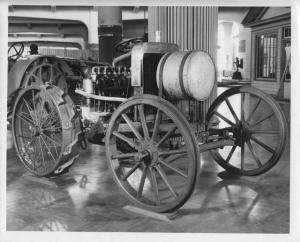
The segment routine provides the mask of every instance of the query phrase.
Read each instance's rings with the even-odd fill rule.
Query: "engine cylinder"
[[[84,78],[83,81],[83,87],[84,91],[90,94],[93,94],[94,93],[94,89],[93,85],[92,80],[88,78]]]
[[[156,77],[158,87],[159,85],[159,81],[162,80],[163,89],[171,99],[186,99],[191,98],[202,101],[209,97],[214,85],[215,79],[215,66],[211,58],[208,53],[201,51],[177,51],[172,53],[167,53],[161,58],[157,68]]]

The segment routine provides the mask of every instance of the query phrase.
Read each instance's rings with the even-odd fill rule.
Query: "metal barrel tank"
[[[211,57],[207,52],[199,51],[178,51],[171,53],[166,53],[161,59],[158,65],[156,74],[158,87],[161,79],[162,85],[165,92],[171,100],[189,99],[191,98],[199,101],[203,101],[209,97],[213,88],[215,79],[215,66]]]

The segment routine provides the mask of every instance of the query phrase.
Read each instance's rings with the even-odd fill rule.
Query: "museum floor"
[[[79,157],[69,172],[60,179],[56,187],[52,184],[45,184],[29,179],[27,173],[19,161],[11,144],[11,132],[8,132],[8,144],[11,148],[7,150],[7,231],[86,231],[171,232],[210,232],[215,233],[222,232],[245,233],[289,233],[289,144],[288,144],[280,161],[273,169],[261,176],[236,178],[230,176],[223,180],[218,175],[222,170],[212,159],[208,153],[202,155],[202,166],[193,195],[188,201],[178,212],[178,216],[170,222],[161,221],[150,218],[137,216],[122,209],[128,203],[114,182],[106,161],[104,147],[90,144],[88,149],[81,152]]]

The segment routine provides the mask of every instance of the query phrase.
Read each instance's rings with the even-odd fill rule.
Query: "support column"
[[[160,30],[161,36],[161,42],[177,43],[182,50],[200,50],[208,52],[216,65],[217,51],[217,39],[218,17],[218,7],[179,6],[157,7],[153,6],[148,8],[148,29],[149,41],[155,41],[155,32]],[[210,97],[206,101],[200,102],[193,100],[189,101],[189,112],[190,121],[195,122],[200,121],[204,123],[206,114],[209,107],[212,102],[216,97],[217,93],[216,91],[217,85],[217,71],[216,73],[215,86]],[[181,101],[180,105],[185,101]]]
[[[99,62],[107,62],[111,64],[113,59],[115,56],[114,46],[122,40],[122,14],[121,7],[109,6],[98,7],[98,27],[99,49]]]

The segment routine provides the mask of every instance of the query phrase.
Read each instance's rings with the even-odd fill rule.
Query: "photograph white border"
[[[265,1],[259,0],[249,0],[245,1],[239,0],[161,0],[122,0],[54,0],[50,1],[34,0],[0,0],[0,106],[0,128],[1,132],[0,139],[0,204],[1,208],[0,213],[0,241],[6,242],[29,241],[41,241],[45,242],[52,241],[112,241],[151,241],[155,240],[162,241],[187,241],[191,242],[196,241],[206,242],[223,241],[240,242],[253,241],[257,242],[261,241],[266,242],[300,242],[300,178],[299,173],[300,169],[300,165],[298,160],[299,154],[300,125],[300,79],[300,57],[300,2],[297,0],[272,0]],[[152,6],[175,5],[228,6],[291,6],[292,12],[292,38],[291,43],[292,53],[291,70],[292,74],[291,89],[291,128],[290,181],[290,234],[253,234],[209,233],[134,233],[94,232],[90,233],[84,232],[16,232],[6,231],[6,133],[7,125],[6,121],[7,79],[7,66],[8,16],[8,5],[99,5],[116,6],[123,5]]]

